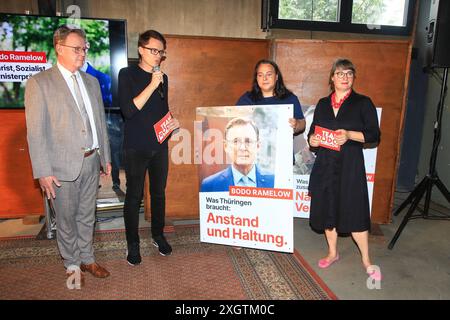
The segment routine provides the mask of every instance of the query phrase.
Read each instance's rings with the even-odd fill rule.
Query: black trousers
[[[106,115],[106,120],[109,139],[111,152],[111,161],[112,169],[111,174],[113,185],[120,186],[120,179],[119,175],[122,162],[121,160],[122,156],[123,130],[123,122],[122,117],[120,113],[114,113],[113,111],[109,111]]]
[[[159,151],[144,152],[131,149],[126,149],[124,152],[124,157],[126,177],[126,185],[127,187],[124,208],[124,219],[126,231],[127,244],[139,243],[138,226],[139,228],[139,211],[143,195],[146,170],[149,174],[151,205],[151,231],[153,237],[162,235],[165,222],[165,191],[168,173],[168,149],[164,149]]]

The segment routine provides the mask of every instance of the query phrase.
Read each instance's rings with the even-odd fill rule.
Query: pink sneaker
[[[335,258],[331,260],[328,260],[325,258],[319,260],[318,265],[319,268],[327,268],[335,262],[339,260],[339,254],[337,254]]]
[[[366,271],[370,278],[376,281],[380,281],[382,280],[382,276],[381,272],[378,267],[375,268],[374,266],[370,265],[371,266],[367,267]]]

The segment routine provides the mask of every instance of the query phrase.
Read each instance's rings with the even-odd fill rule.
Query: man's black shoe
[[[139,243],[135,243],[128,245],[127,256],[126,258],[129,265],[135,266],[140,264],[141,262],[140,247]]]
[[[152,244],[156,247],[158,248],[160,254],[164,256],[167,256],[171,254],[172,252],[172,248],[163,235],[155,237],[153,237],[153,239]]]

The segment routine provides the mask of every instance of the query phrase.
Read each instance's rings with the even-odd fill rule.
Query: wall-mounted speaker
[[[56,14],[56,0],[38,0],[38,5],[39,15],[51,16],[55,16]]]
[[[269,21],[270,17],[270,1],[268,0],[262,0],[261,3],[261,29],[265,32],[269,31],[270,25]]]
[[[429,19],[427,30],[425,65],[429,67],[450,67],[450,0],[431,0]]]

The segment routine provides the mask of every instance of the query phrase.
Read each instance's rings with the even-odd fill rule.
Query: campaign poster
[[[293,243],[293,215],[292,142],[292,130],[287,120],[293,117],[293,105],[266,105],[264,106],[245,106],[205,107],[197,108],[197,119],[195,127],[194,159],[198,166],[199,181],[200,233],[202,242],[212,243],[292,253],[294,248]]]
[[[85,30],[90,46],[85,62],[81,70],[97,78],[101,89],[104,106],[108,108],[112,106],[111,70],[111,59],[109,29],[110,22],[106,20],[82,19],[72,19],[64,17],[49,17],[26,15],[13,15],[1,13],[0,18],[0,109],[15,108],[22,108],[24,104],[24,94],[26,81],[32,76],[49,68],[57,62],[56,54],[53,43],[53,34],[57,27],[66,23],[71,24],[76,22]]]
[[[302,109],[306,122],[306,128],[303,134],[295,137],[294,140],[294,157],[293,176],[294,184],[293,188],[294,192],[294,208],[293,206],[294,217],[305,218],[309,218],[310,208],[310,198],[308,194],[309,177],[315,160],[315,156],[313,152],[310,151],[307,141],[307,136],[311,123],[312,124],[315,105],[303,107],[302,105]],[[374,187],[377,149],[376,147],[363,148],[363,153],[364,157],[370,208],[370,212],[372,209],[373,189]],[[381,117],[382,109],[377,107],[377,112],[379,123],[381,122]]]
[[[0,51],[0,81],[19,82],[25,82],[30,76],[50,68],[52,65],[47,62],[47,58],[45,52],[32,52],[10,51]]]

